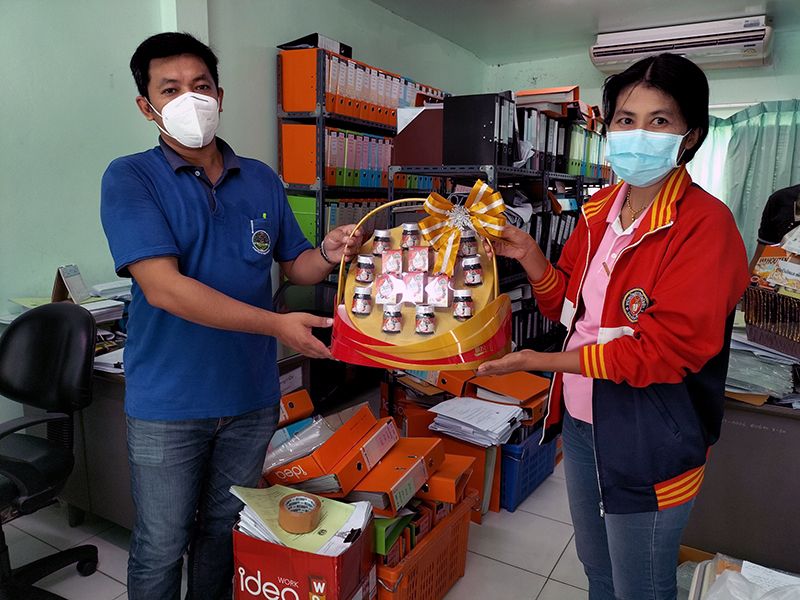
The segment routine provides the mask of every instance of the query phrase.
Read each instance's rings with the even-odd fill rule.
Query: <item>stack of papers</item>
[[[366,527],[372,515],[372,507],[367,501],[350,504],[320,497],[321,507],[321,516],[318,526],[313,530],[304,534],[291,534],[281,528],[278,519],[280,501],[286,496],[297,492],[293,489],[277,485],[269,488],[259,489],[234,486],[229,490],[245,504],[240,514],[239,530],[251,537],[306,552],[328,556],[337,556],[346,551]]]
[[[441,403],[430,410],[438,415],[430,426],[430,430],[439,431],[459,439],[484,447],[488,447],[506,443],[525,416],[524,410],[518,406],[504,405],[477,399],[459,397]]]
[[[97,323],[102,323],[114,321],[121,319],[123,315],[124,303],[118,300],[98,299],[93,297],[80,304],[85,308],[93,315]]]

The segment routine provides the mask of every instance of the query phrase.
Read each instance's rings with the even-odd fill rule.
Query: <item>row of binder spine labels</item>
[[[444,98],[443,91],[335,54],[326,53],[325,59],[326,95],[326,107],[329,112],[343,114],[367,120],[378,121],[384,120],[377,116],[381,109],[395,109],[403,107],[416,106],[420,96],[427,100],[440,100]]]
[[[605,145],[602,137],[599,133],[588,130],[578,123],[571,123],[570,130],[569,153],[566,170],[568,174],[594,178],[606,177],[609,175],[604,172],[603,166],[605,162]]]
[[[517,121],[519,140],[533,149],[533,154],[522,167],[534,170],[552,171],[587,177],[599,178],[603,177],[608,178],[610,174],[605,167],[604,146],[602,134],[586,128],[582,123],[567,122],[563,119],[556,119],[542,111],[529,107],[517,108]]]
[[[567,240],[574,230],[580,217],[577,211],[565,211],[558,214],[552,213],[534,214],[532,218],[532,232],[537,242],[547,258],[553,265],[557,264],[564,246]]]
[[[524,167],[532,170],[557,171],[557,156],[563,156],[564,150],[564,133],[565,125],[559,123],[559,121],[534,108],[517,108],[517,121],[519,140],[528,143],[534,152]]]
[[[388,168],[391,163],[393,144],[392,138],[333,128],[325,128],[326,184],[330,186],[368,187],[373,188],[387,187]],[[402,181],[394,182],[398,187],[414,189],[427,190],[433,188],[433,178],[426,176],[416,176],[412,177],[403,177]]]
[[[341,198],[326,204],[325,233],[342,225],[357,223],[371,211],[379,207],[386,200],[381,198],[367,199],[353,199]],[[365,233],[369,234],[376,229],[384,229],[388,227],[389,211],[382,211],[371,217],[363,226]]]

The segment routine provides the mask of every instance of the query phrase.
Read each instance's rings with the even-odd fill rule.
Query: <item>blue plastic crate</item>
[[[556,449],[556,438],[540,447],[541,429],[539,428],[528,436],[522,443],[516,445],[508,444],[502,446],[501,485],[501,507],[512,512],[553,472],[554,468]]]

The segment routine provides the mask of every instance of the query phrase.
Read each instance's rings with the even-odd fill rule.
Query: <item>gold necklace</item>
[[[635,221],[639,214],[640,214],[647,208],[649,204],[647,204],[639,209],[638,210],[634,210],[631,203],[631,188],[629,185],[626,195],[626,205],[630,213],[632,222]]]

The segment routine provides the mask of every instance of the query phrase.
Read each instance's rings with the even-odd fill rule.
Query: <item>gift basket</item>
[[[503,355],[510,350],[511,308],[508,296],[499,294],[495,254],[487,255],[483,242],[499,239],[505,225],[503,197],[478,180],[463,204],[453,203],[436,193],[419,200],[428,216],[417,223],[409,223],[387,230],[376,230],[346,271],[344,258],[340,266],[331,347],[333,357],[349,363],[375,367],[426,370],[456,370],[473,369],[483,362]],[[358,222],[358,229],[376,213],[401,203],[406,204],[417,199],[404,199],[385,203]]]

